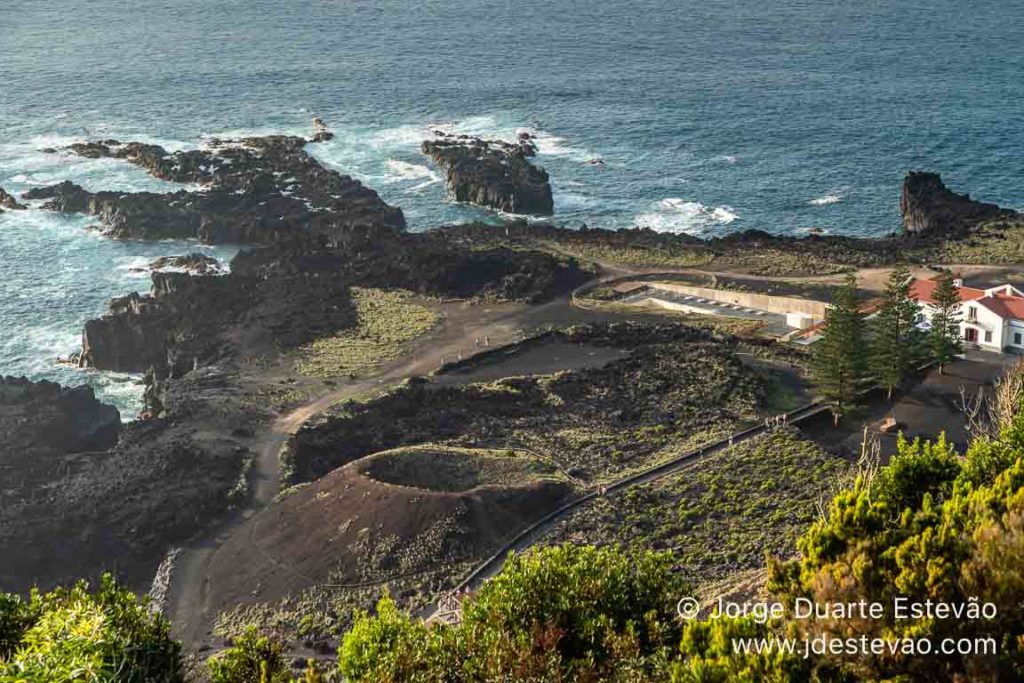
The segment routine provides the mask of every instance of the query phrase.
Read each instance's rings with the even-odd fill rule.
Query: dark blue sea
[[[877,236],[899,228],[897,203],[900,180],[907,169],[939,170],[951,186],[1010,207],[1024,207],[1024,3],[1001,0],[735,0],[602,2],[569,0],[375,2],[251,0],[1,0],[0,5],[0,185],[13,192],[69,178],[91,189],[169,188],[120,163],[41,154],[38,150],[96,136],[153,141],[174,149],[201,143],[202,136],[270,132],[309,133],[311,116],[321,116],[339,137],[310,150],[322,161],[365,182],[405,210],[412,229],[495,216],[447,201],[440,176],[418,152],[419,142],[436,128],[502,138],[526,129],[539,137],[539,162],[553,174],[557,221],[568,226],[634,227],[708,235],[753,228],[788,234],[820,228],[836,233]],[[75,384],[86,380],[129,413],[138,407],[138,377],[86,372],[54,365],[54,358],[74,350],[83,321],[102,312],[107,298],[148,286],[142,267],[149,259],[197,245],[116,243],[84,230],[90,221],[32,211],[0,214],[0,374],[26,374]],[[227,260],[232,250],[215,249],[212,253]]]

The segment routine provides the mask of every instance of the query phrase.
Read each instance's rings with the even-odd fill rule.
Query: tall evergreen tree
[[[867,367],[867,356],[864,315],[859,309],[855,277],[849,275],[843,285],[836,290],[831,306],[826,312],[821,339],[814,346],[812,377],[820,394],[829,404],[836,423],[856,405],[857,393],[865,378]]]
[[[895,387],[900,384],[924,353],[924,336],[916,323],[921,308],[910,296],[911,276],[907,267],[899,266],[891,272],[882,303],[874,322],[870,363],[872,371],[879,383],[886,388],[890,399]]]
[[[929,340],[932,356],[939,366],[940,374],[944,373],[944,367],[963,351],[960,328],[961,316],[961,301],[958,289],[955,285],[953,273],[946,271],[937,280],[937,286],[933,294],[933,310]]]

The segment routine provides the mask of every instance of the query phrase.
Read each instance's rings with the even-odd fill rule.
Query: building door
[[[977,343],[978,335],[977,329],[969,327],[965,329],[965,340],[969,343]]]

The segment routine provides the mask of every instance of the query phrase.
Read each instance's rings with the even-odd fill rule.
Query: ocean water
[[[607,227],[647,226],[659,230],[709,235],[753,227],[784,234],[816,229],[870,236],[898,229],[898,186],[906,169],[939,170],[951,186],[1013,208],[1024,204],[1024,4],[999,0],[775,0],[637,0],[632,2],[452,0],[427,2],[316,0],[284,3],[276,0],[4,0],[0,9],[0,186],[12,191],[69,178],[90,188],[135,189],[166,187],[124,164],[41,154],[38,149],[96,136],[154,140],[171,148],[196,144],[204,135],[308,131],[312,115],[323,117],[339,137],[310,150],[325,163],[360,179],[403,208],[414,231],[447,222],[495,218],[485,211],[448,202],[440,175],[417,150],[434,127],[506,138],[526,129],[540,138],[539,162],[552,173],[558,223]],[[0,214],[0,372],[91,384],[128,414],[138,408],[138,378],[86,372],[54,365],[53,358],[74,350],[83,320],[101,313],[109,297],[148,286],[145,275],[132,270],[152,257],[193,249],[195,244],[113,243],[85,230],[89,221],[34,212]],[[209,250],[225,260],[231,249]]]

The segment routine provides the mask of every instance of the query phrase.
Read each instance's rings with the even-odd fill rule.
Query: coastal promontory
[[[450,135],[438,132],[436,139],[423,142],[422,151],[433,159],[435,163],[446,171],[448,187],[456,201],[467,202],[513,214],[552,215],[554,210],[550,180],[547,172],[531,163],[529,158],[535,156],[537,149],[530,136],[525,133],[514,143],[462,135]]]

